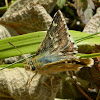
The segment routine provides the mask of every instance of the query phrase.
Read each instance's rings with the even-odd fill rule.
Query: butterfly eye
[[[68,36],[70,37],[72,35],[69,34]]]
[[[76,42],[72,42],[73,46],[75,43]]]
[[[30,70],[32,71],[36,70],[35,69],[34,63],[31,59],[28,64],[30,66]]]
[[[73,55],[74,55],[78,52],[74,52]]]
[[[31,71],[34,71],[35,70],[35,66],[33,64],[31,67]]]

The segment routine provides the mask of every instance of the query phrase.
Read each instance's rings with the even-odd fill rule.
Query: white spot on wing
[[[55,42],[58,41],[58,38],[55,38],[54,40]]]
[[[56,34],[56,38],[58,35],[59,34]]]
[[[59,55],[62,55],[63,53],[59,52],[58,56]]]
[[[53,20],[53,25],[52,23],[53,26],[57,26],[57,22],[56,24]]]
[[[51,39],[52,41],[53,39],[53,38],[50,33],[49,36]]]
[[[54,45],[54,48],[57,48],[58,46],[58,44]]]

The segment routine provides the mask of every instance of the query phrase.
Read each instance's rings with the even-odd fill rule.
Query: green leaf
[[[23,55],[11,45],[7,42],[10,42],[15,46],[24,54],[31,53],[35,53],[36,52],[39,45],[43,39],[46,33],[45,31],[40,31],[42,32],[36,32],[22,35],[11,37],[0,40],[0,59],[10,57],[21,55]]]
[[[17,61],[11,64],[6,64],[0,65],[0,67],[3,67],[1,68],[0,69],[1,70],[2,70],[6,68],[9,68],[10,66],[15,67],[16,66],[17,68],[18,64],[17,66],[18,62],[20,67],[21,66],[22,67],[24,67],[24,64],[23,63],[19,63],[20,62],[21,62],[27,59],[28,58],[34,57],[36,55],[34,54],[30,56],[28,56],[28,57]]]
[[[12,64],[14,65],[8,64],[6,64],[0,65],[0,70],[3,70],[1,68],[11,65],[9,68],[22,67],[23,69],[24,65],[23,63],[18,63],[16,64]]]
[[[7,58],[7,57],[11,57],[15,56],[22,55],[22,54],[8,43],[9,42],[10,42],[14,45],[24,54],[30,53],[34,53],[36,52],[38,48],[40,43],[41,43],[44,38],[46,33],[45,31],[40,31],[42,32],[35,32],[27,34],[16,36],[7,38],[0,40],[0,59]],[[96,35],[97,36],[92,36],[92,38],[79,42],[77,45],[84,45],[89,44],[87,45],[94,44],[100,44],[100,37]],[[89,36],[89,34],[77,31],[69,30],[69,31],[71,34],[75,41],[79,39],[84,37]]]
[[[8,9],[9,7],[10,6],[6,7],[0,7],[0,10]]]
[[[67,0],[57,0],[57,5],[61,8],[65,5],[66,1]]]
[[[83,54],[79,53],[76,55],[80,57],[78,58],[91,58],[100,57],[100,53],[96,53],[88,54]]]
[[[96,35],[99,34],[100,34],[100,32],[96,33],[90,35],[90,34],[78,31],[75,31],[71,30],[69,31],[74,39],[78,46],[83,45],[92,45],[97,44],[95,45],[100,45],[100,36]]]

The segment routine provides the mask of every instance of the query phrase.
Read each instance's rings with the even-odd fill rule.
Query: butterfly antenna
[[[27,60],[25,59],[30,58],[36,55],[34,53],[33,55],[26,57],[23,59],[17,61],[11,64],[9,64],[9,65],[2,68],[0,70],[2,70],[11,66],[22,61]],[[7,42],[14,47],[16,49],[22,54],[23,54],[19,49],[10,42]]]
[[[10,42],[7,42],[11,45],[16,49],[22,54],[23,54],[19,49]]]
[[[92,38],[94,38],[92,37],[98,34],[100,34],[100,32],[96,32],[96,33],[89,35],[85,37],[83,37],[74,41],[77,43],[78,43],[85,40]]]
[[[32,77],[29,82],[28,80],[26,84],[27,85],[31,86],[30,85],[30,84],[33,78],[36,76],[37,72],[32,76]],[[10,42],[7,42],[14,47],[16,49],[22,54],[23,54],[19,49]],[[26,58],[26,57],[25,56],[25,58]],[[29,76],[30,78],[30,75]]]

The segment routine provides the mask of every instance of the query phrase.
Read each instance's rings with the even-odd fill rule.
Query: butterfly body
[[[76,71],[82,67],[84,66],[88,66],[93,64],[93,60],[89,59],[78,59],[76,56],[77,50],[77,46],[74,42],[69,32],[68,33],[68,29],[64,18],[60,10],[58,10],[58,11],[55,15],[53,19],[52,23],[46,35],[37,52],[35,57],[32,59],[33,65],[32,65],[35,69],[35,71],[43,75],[53,74],[65,71]]]

